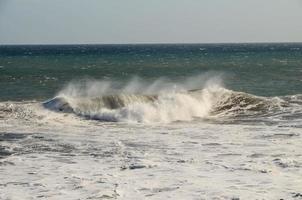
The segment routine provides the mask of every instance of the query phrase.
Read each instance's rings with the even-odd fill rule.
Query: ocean
[[[302,147],[301,143],[302,117],[302,43],[274,44],[168,44],[78,45],[0,45],[0,199],[184,199],[298,199],[302,197]]]

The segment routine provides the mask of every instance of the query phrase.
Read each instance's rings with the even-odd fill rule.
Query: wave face
[[[196,94],[192,95],[188,93],[169,93],[171,94],[149,95],[127,94],[112,95],[93,98],[74,98],[58,96],[48,101],[43,103],[43,106],[51,110],[62,112],[69,112],[71,111],[76,114],[91,119],[95,119],[103,121],[126,121],[149,122],[168,122],[180,120],[189,121],[196,117],[203,117],[207,116],[211,106],[209,100],[202,96],[202,94]]]
[[[66,89],[54,98],[43,103],[43,106],[48,109],[59,112],[74,113],[85,118],[103,121],[123,121],[146,122],[162,122],[185,121],[214,118],[218,119],[225,118],[241,118],[270,117],[279,116],[280,114],[297,113],[301,113],[302,96],[298,95],[281,97],[262,97],[256,96],[246,93],[229,90],[217,85],[207,85],[205,88],[196,90],[169,90],[161,91],[156,94],[132,93],[121,91],[116,94],[102,94],[98,96],[96,94],[92,94],[75,92],[74,87],[71,91]]]

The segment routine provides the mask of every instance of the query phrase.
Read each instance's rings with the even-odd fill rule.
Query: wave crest
[[[190,121],[199,118],[230,117],[243,116],[257,116],[276,112],[290,106],[289,102],[277,97],[272,98],[260,97],[241,92],[237,92],[220,87],[215,86],[199,90],[179,91],[167,92],[153,95],[139,94],[126,94],[106,95],[98,97],[82,97],[58,96],[44,103],[44,107],[52,110],[66,112],[72,112],[78,115],[91,119],[95,119],[103,121],[125,121],[148,122],[161,122],[184,121]]]

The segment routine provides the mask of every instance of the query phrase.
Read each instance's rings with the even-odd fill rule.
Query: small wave
[[[223,89],[225,90],[219,95],[219,99],[215,103],[213,109],[213,113],[218,115],[231,116],[256,116],[274,113],[283,109],[290,106],[288,102],[284,100],[279,97],[262,97],[242,92],[237,92],[230,90]]]

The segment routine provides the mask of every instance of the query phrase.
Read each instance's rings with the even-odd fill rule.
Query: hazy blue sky
[[[0,0],[0,44],[7,44],[68,43],[197,43],[220,42],[302,42],[302,0]]]

